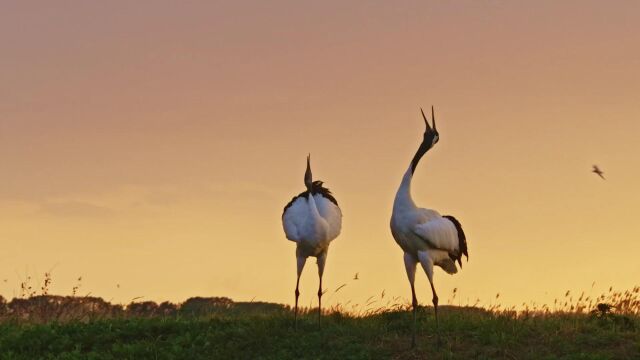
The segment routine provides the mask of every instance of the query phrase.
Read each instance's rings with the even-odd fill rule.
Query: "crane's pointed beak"
[[[425,115],[422,108],[420,108],[422,114],[426,127],[427,131],[431,129],[431,128]]]
[[[312,185],[312,174],[310,164],[310,153],[307,158],[307,165],[305,173],[305,177],[304,179],[305,185],[310,192]]]
[[[433,104],[432,107],[432,114],[433,130],[436,131],[437,131],[436,126],[435,120],[434,109]]]

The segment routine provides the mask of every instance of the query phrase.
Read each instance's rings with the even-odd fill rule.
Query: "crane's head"
[[[307,158],[307,165],[305,173],[304,181],[307,188],[307,190],[311,191],[313,182],[312,179],[312,174],[310,164],[310,153]]]
[[[423,140],[414,157],[412,161],[411,168],[413,172],[422,156],[430,149],[439,141],[439,136],[438,132],[436,128],[434,112],[433,105],[432,108],[432,118],[433,128],[430,125],[421,107],[421,111],[425,124],[426,128],[424,133]]]

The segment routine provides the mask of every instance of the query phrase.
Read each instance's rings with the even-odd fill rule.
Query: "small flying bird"
[[[411,183],[413,175],[418,163],[425,153],[431,149],[439,140],[439,134],[436,128],[434,111],[432,106],[432,117],[433,127],[430,126],[421,108],[426,127],[422,142],[405,173],[395,197],[390,224],[392,234],[396,242],[404,252],[404,262],[412,293],[413,317],[412,348],[416,344],[416,320],[418,303],[414,286],[416,267],[419,262],[426,274],[430,283],[433,296],[432,300],[436,319],[436,329],[438,329],[438,298],[433,281],[433,266],[438,266],[448,273],[453,274],[457,273],[456,260],[462,268],[461,255],[468,257],[466,237],[458,220],[452,216],[443,216],[434,210],[417,207],[411,196]]]
[[[597,165],[593,165],[593,167],[592,172],[598,175],[599,176],[604,180],[606,180],[604,176],[602,175],[604,174],[603,171],[601,171]]]
[[[299,280],[308,257],[316,257],[319,277],[318,302],[318,322],[320,326],[322,289],[322,278],[330,242],[341,233],[342,213],[335,198],[329,189],[324,187],[322,181],[313,181],[309,155],[307,159],[307,165],[304,178],[304,183],[307,190],[294,197],[284,208],[282,219],[284,231],[287,239],[296,243],[297,275],[295,294],[295,324],[297,329],[297,323],[299,291]]]
[[[357,272],[354,277],[353,280],[359,280],[359,276],[358,278],[359,273]]]

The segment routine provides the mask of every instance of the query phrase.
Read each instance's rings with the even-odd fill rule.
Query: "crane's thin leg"
[[[405,266],[408,278],[410,282],[412,294],[413,318],[412,339],[412,343],[411,347],[414,348],[416,344],[417,313],[418,303],[415,291],[415,286],[414,286],[417,261],[415,257],[408,253],[404,253],[404,258]]]
[[[320,275],[319,285],[318,294],[318,300],[319,304],[318,309],[318,325],[320,328],[321,318],[321,306],[322,288],[322,275]]]
[[[321,312],[322,314],[321,307],[321,299],[323,294],[322,287],[322,279],[327,255],[327,251],[324,251],[322,254],[318,255],[317,260],[319,278],[318,301],[318,326],[320,329]]]
[[[298,321],[297,323],[298,315],[298,301],[300,293],[299,290],[299,284],[300,276],[298,275],[296,284],[295,295],[295,310],[294,314],[295,320],[295,328],[297,331],[298,325],[297,327]]]
[[[435,290],[433,283],[431,280],[431,276],[429,279],[433,295],[433,299],[432,300],[434,307],[435,316],[436,324],[437,339],[439,346],[441,342],[439,328],[438,311],[438,297]]]
[[[306,258],[302,256],[297,255],[297,279],[295,293],[295,311],[294,315],[295,319],[295,328],[297,331],[298,325],[298,301],[300,293],[299,290],[299,282],[302,271],[306,262]]]
[[[412,295],[413,318],[412,339],[412,344],[411,346],[413,349],[416,345],[416,337],[417,319],[417,315],[418,303],[415,291],[415,287],[413,283],[411,283]]]
[[[433,282],[433,262],[427,251],[418,251],[418,258],[427,276],[430,283],[433,295],[432,302],[433,302],[436,322],[436,330],[437,342],[439,346],[441,344],[439,327],[438,312],[438,298]]]

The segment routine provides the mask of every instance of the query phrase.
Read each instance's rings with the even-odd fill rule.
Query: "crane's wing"
[[[327,237],[330,241],[334,239],[341,233],[342,215],[341,210],[333,200],[327,198],[319,193],[315,193],[314,198],[315,202],[321,217],[327,221],[328,227]]]
[[[426,222],[416,225],[413,230],[416,235],[422,239],[433,248],[449,252],[450,260],[457,261],[461,266],[461,259],[462,255],[468,256],[466,237],[459,221],[452,216],[444,215],[446,216],[436,217]]]
[[[290,241],[298,242],[303,236],[302,232],[305,227],[305,222],[307,219],[309,212],[308,205],[308,201],[302,194],[293,198],[290,203],[287,204],[284,210],[282,217],[283,227],[286,236]]]
[[[421,214],[420,223],[425,223],[431,220],[441,218],[442,216],[440,213],[433,209],[419,208],[418,211]]]
[[[426,242],[433,248],[450,252],[458,251],[458,241],[457,232],[454,224],[446,218],[439,216],[431,219],[423,223],[414,226],[413,232]]]

